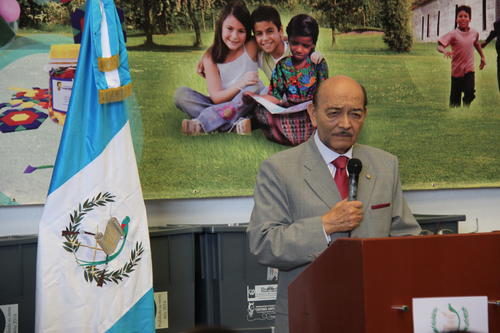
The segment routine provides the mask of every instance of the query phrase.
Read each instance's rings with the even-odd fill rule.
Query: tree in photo
[[[384,41],[388,46],[390,50],[397,52],[409,52],[412,46],[412,34],[410,25],[411,9],[409,0],[387,0],[382,2],[382,14],[381,16],[383,28],[385,33],[384,37]]]
[[[375,0],[310,0],[311,7],[317,11],[319,15],[324,15],[331,29],[332,39],[332,46],[335,42],[334,31],[347,32],[359,28],[377,27],[377,23],[379,22],[379,2]]]
[[[195,34],[194,39],[193,46],[198,47],[202,46],[201,30],[207,30],[207,17],[212,21],[214,20],[213,11],[222,6],[223,1],[219,0],[142,0],[142,26],[146,36],[145,45],[154,45],[153,38],[153,33],[167,34],[179,29],[184,29],[193,30]]]

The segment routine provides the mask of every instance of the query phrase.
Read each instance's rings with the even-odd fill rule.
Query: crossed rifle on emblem
[[[97,244],[101,247],[96,247],[80,244],[81,246],[105,252],[108,256],[112,254],[115,250],[120,240],[124,236],[124,232],[121,225],[116,217],[112,217],[108,220],[104,234],[100,232],[94,233],[86,231],[62,231],[62,236],[74,235],[83,234],[91,235],[95,237]]]
[[[116,256],[118,253],[112,256],[118,245],[122,237],[126,236],[126,232],[124,231],[124,227],[126,227],[129,221],[128,217],[124,220],[124,224],[120,224],[120,223],[116,217],[112,217],[108,220],[104,234],[102,232],[98,232],[94,233],[86,231],[68,231],[66,230],[62,231],[62,236],[67,236],[83,234],[94,236],[96,242],[96,246],[91,246],[79,243],[79,247],[80,246],[92,249],[95,251],[102,251],[106,254],[106,258],[105,263],[106,263]],[[98,286],[102,286],[105,270],[103,270],[100,278],[98,282]],[[85,266],[92,263],[92,262],[84,264]]]

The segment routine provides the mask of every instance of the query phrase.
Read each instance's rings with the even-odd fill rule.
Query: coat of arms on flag
[[[126,109],[132,86],[128,69],[128,60],[122,30],[113,0],[87,0],[85,23],[73,88],[49,191],[39,229],[37,265],[36,312],[36,332],[154,332],[154,309],[151,255],[146,214]]]
[[[95,281],[96,285],[100,287],[109,282],[119,283],[133,272],[141,259],[144,249],[142,242],[136,241],[130,252],[129,256],[123,254],[121,260],[116,260],[121,254],[128,236],[129,230],[130,217],[126,216],[120,223],[116,217],[111,217],[105,225],[104,233],[99,230],[100,224],[94,225],[95,230],[89,231],[88,226],[85,222],[85,215],[98,208],[114,201],[115,196],[110,193],[98,193],[98,195],[79,204],[77,208],[71,213],[68,224],[62,234],[64,241],[62,244],[63,248],[74,256],[76,264],[82,268],[82,275],[88,283]]]

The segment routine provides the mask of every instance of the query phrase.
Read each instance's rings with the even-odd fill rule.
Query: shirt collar
[[[342,155],[348,157],[350,160],[352,157],[352,149],[353,151],[352,145],[349,149],[345,154],[339,154],[328,147],[319,139],[318,131],[316,129],[314,136],[314,140],[317,147],[322,157],[327,165],[328,165],[338,157]]]
[[[281,56],[277,58],[271,57],[274,61],[275,64],[280,60],[285,57],[289,55],[288,52],[288,43],[286,41],[282,41],[282,42],[284,46],[283,52]]]

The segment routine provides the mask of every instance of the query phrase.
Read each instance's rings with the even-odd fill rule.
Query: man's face
[[[317,97],[317,105],[310,104],[308,110],[312,123],[317,129],[320,140],[331,149],[340,154],[345,154],[357,140],[366,116],[366,110],[364,107],[364,97],[362,89],[355,81],[348,78],[335,78],[332,80],[326,81],[321,88]]]
[[[457,15],[456,22],[460,30],[466,30],[469,26],[471,20],[469,14],[465,11],[461,10]]]
[[[283,35],[282,30],[277,28],[277,27],[273,22],[269,21],[261,21],[255,23],[253,28],[256,42],[261,49],[266,53],[273,54],[282,43]]]

